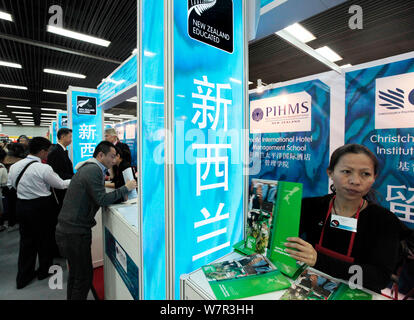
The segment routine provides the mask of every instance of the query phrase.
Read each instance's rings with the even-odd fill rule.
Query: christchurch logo
[[[252,118],[253,120],[258,122],[263,119],[264,114],[261,108],[256,108],[253,112],[252,114]]]
[[[389,89],[385,92],[380,90],[379,93],[379,98],[384,103],[380,103],[380,106],[386,107],[386,109],[391,109],[389,110],[398,109],[403,109],[404,107],[404,90],[400,89],[401,88],[397,88],[394,90],[389,90]]]
[[[191,6],[188,12],[188,16],[193,10],[200,16],[201,16],[203,12],[211,8],[216,4],[217,0],[190,0],[190,6]]]

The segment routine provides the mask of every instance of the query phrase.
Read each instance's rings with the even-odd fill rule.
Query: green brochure
[[[357,289],[351,289],[347,284],[341,283],[338,289],[332,297],[331,299],[334,300],[372,300],[372,295],[364,291]]]
[[[285,252],[286,248],[284,244],[287,240],[288,237],[299,237],[299,232],[302,194],[302,184],[299,183],[279,181],[275,205],[273,208],[273,223],[270,247],[267,253],[267,256],[274,265],[283,273],[294,278],[307,266],[305,264],[299,263]]]
[[[254,254],[236,259],[207,265],[202,267],[204,273],[217,299],[222,300],[239,299],[285,289],[290,287],[290,281],[284,276],[269,262],[265,256],[258,254]]]
[[[252,179],[249,195],[249,207],[246,226],[246,238],[233,246],[235,250],[243,254],[248,255],[258,253],[266,255],[269,245],[269,241],[271,234],[273,209],[278,187],[278,181],[261,179]]]
[[[291,286],[283,295],[280,300],[328,300],[333,296],[340,285],[340,282],[333,279],[325,276],[313,270],[305,269],[300,275]]]

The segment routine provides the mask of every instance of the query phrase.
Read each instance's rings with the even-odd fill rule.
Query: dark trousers
[[[52,193],[54,193],[56,197],[55,200],[57,202],[55,206],[55,210],[53,212],[53,234],[55,234],[58,221],[58,217],[62,207],[64,198],[66,193],[66,190],[53,189]],[[61,255],[59,251],[59,249],[55,240],[55,237],[53,237],[53,257],[60,257]]]
[[[9,227],[13,226],[18,222],[16,218],[16,206],[17,198],[16,191],[14,188],[10,189],[6,187],[4,188],[3,189],[3,195],[5,198],[4,214],[4,218],[3,219],[8,221],[8,225]]]
[[[38,256],[39,262],[38,277],[43,277],[48,275],[49,269],[52,264],[53,260],[51,249],[51,244],[53,243],[52,222],[50,208],[51,197],[43,197],[32,200],[25,200],[17,199],[16,208],[16,212],[20,225],[19,229],[20,233],[20,242],[18,262],[18,272],[16,280],[18,287],[22,287],[33,279],[35,273],[36,259]]]
[[[69,274],[67,286],[67,300],[86,300],[89,292],[92,286],[93,276],[93,271],[91,249],[92,234],[67,234],[56,232],[56,241],[61,255],[68,260],[69,268]]]

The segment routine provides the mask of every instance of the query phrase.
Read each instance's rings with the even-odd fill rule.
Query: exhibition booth
[[[304,272],[318,272],[284,257],[276,243],[278,238],[299,235],[300,203],[302,198],[328,194],[330,182],[326,172],[332,151],[347,142],[366,145],[379,158],[382,168],[373,187],[386,196],[379,204],[395,213],[410,229],[414,228],[414,215],[411,208],[414,167],[410,164],[414,151],[413,113],[414,103],[414,52],[408,53],[355,66],[339,71],[331,71],[264,87],[264,91],[248,90],[248,41],[252,28],[265,33],[263,26],[255,22],[247,24],[248,3],[241,0],[225,0],[220,8],[212,1],[190,5],[190,1],[172,2],[138,1],[137,50],[96,88],[69,87],[67,94],[68,113],[59,113],[51,131],[67,125],[73,130],[73,142],[70,154],[74,167],[92,156],[95,146],[104,139],[105,113],[128,99],[136,97],[136,118],[113,124],[120,140],[130,147],[138,181],[137,193],[124,202],[104,208],[97,214],[92,247],[94,266],[104,265],[105,299],[137,299],[153,300],[176,299],[284,299]],[[211,275],[226,263],[237,265],[253,254],[261,254],[260,259],[271,272],[248,280],[254,282],[223,282]],[[325,296],[314,292],[314,297],[325,299],[387,299],[381,295],[365,289],[347,292],[342,280],[319,273],[336,287]],[[252,11],[269,10],[269,1],[264,1]],[[253,220],[266,219],[255,235]],[[264,202],[258,207],[254,202],[259,188]],[[258,234],[265,234],[265,243],[260,243]],[[244,293],[246,287],[258,289]],[[280,230],[289,230],[289,235]]]

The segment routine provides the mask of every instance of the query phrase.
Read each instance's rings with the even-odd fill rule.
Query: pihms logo
[[[257,100],[253,100],[250,105],[251,113],[250,130],[254,133],[290,132],[302,132],[311,130],[312,97],[307,92],[303,91],[298,93],[283,95]]]

